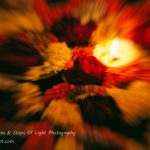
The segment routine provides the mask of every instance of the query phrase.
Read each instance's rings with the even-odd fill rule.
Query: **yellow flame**
[[[114,67],[122,66],[127,65],[142,56],[141,49],[133,42],[129,40],[125,39],[116,38],[112,40],[111,40],[101,43],[97,44],[93,52],[93,56],[94,56],[100,61],[107,66]]]
[[[119,49],[119,39],[117,38],[115,38],[112,42],[110,49],[110,54],[113,58],[117,58]]]

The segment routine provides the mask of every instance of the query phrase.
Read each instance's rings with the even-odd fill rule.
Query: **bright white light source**
[[[101,43],[97,44],[93,52],[93,56],[94,56],[104,64],[107,66],[113,67],[117,67],[127,65],[137,59],[142,55],[142,53],[139,47],[133,42],[129,40],[125,39],[115,38],[115,39],[108,41],[104,42],[106,43]]]
[[[119,49],[119,42],[118,38],[115,38],[112,42],[112,44],[110,48],[110,54],[113,58],[117,58]]]

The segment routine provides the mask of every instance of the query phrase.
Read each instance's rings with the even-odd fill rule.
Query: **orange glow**
[[[115,39],[101,43],[97,44],[93,52],[93,56],[94,56],[103,63],[107,66],[113,67],[117,67],[127,65],[138,59],[139,57],[143,55],[141,52],[140,46],[139,48],[135,43],[131,41],[126,39],[116,38]]]

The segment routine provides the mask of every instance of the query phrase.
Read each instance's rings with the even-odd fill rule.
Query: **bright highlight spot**
[[[110,41],[104,42],[106,43],[101,43],[97,45],[96,46],[94,50],[93,55],[99,60],[107,66],[113,67],[117,67],[127,65],[130,63],[131,63],[137,59],[141,56],[141,52],[139,47],[133,42],[129,40],[125,39],[116,38]]]
[[[110,48],[110,54],[113,58],[117,58],[118,54],[119,46],[119,42],[118,38],[115,38],[112,43],[112,44]]]

